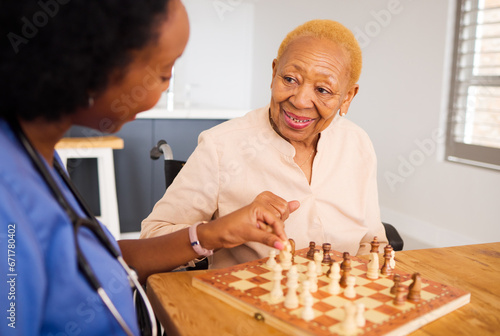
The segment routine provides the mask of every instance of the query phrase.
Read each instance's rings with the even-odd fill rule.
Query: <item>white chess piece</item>
[[[395,258],[395,252],[393,249],[391,252],[390,264],[389,264],[392,269],[394,270],[396,265]]]
[[[370,253],[370,262],[368,263],[367,270],[367,278],[374,280],[379,278],[379,258],[377,253]]]
[[[298,296],[297,297],[298,280],[298,276],[295,278],[290,278],[289,276],[287,283],[287,289],[288,289],[287,293],[285,297],[284,306],[289,309],[294,309],[298,307],[299,303]]]
[[[287,274],[287,281],[289,282],[293,280],[293,281],[298,282],[299,274],[298,275],[298,270],[296,265],[292,265]]]
[[[282,267],[278,264],[276,264],[273,269],[273,281],[272,288],[270,293],[271,299],[272,302],[276,302],[280,300],[283,296],[283,291],[281,286],[282,274]]]
[[[308,321],[312,321],[310,320],[314,319],[314,312],[312,308],[313,302],[313,297],[309,295],[305,297],[304,307],[301,315],[303,320]]]
[[[340,278],[341,278],[340,271],[340,266],[338,262],[333,262],[331,271],[329,275],[330,281],[328,288],[328,292],[331,294],[336,295],[340,293],[341,289],[339,282]]]
[[[275,249],[271,249],[269,253],[269,258],[266,263],[266,266],[270,267],[272,270],[276,264],[277,264],[275,258],[276,254],[276,250]]]
[[[287,242],[286,240],[284,248],[280,253],[280,259],[281,265],[283,270],[289,270],[292,265],[292,261],[291,246],[288,240]]]
[[[344,292],[344,296],[351,299],[356,297],[356,292],[354,287],[356,282],[356,278],[353,276],[348,276],[346,280],[347,287],[345,288]]]
[[[315,252],[313,257],[316,267],[316,272],[317,276],[321,276],[323,274],[322,267],[323,253],[322,251],[320,252]]]
[[[305,304],[306,298],[306,297],[310,296],[312,299],[312,296],[310,290],[310,281],[308,280],[304,280],[302,283],[302,291],[300,297],[302,305],[303,304]]]
[[[345,303],[344,309],[345,313],[345,317],[341,324],[343,332],[348,335],[353,334],[357,331],[356,319],[355,318],[356,312],[356,308],[352,302],[349,301]]]
[[[315,262],[311,261],[309,261],[308,265],[308,269],[306,274],[310,283],[310,291],[311,293],[315,293],[318,289],[317,282],[316,265]]]
[[[356,315],[355,319],[356,321],[356,325],[361,328],[365,326],[366,322],[366,320],[364,314],[365,310],[365,306],[363,303],[360,303],[356,304]]]

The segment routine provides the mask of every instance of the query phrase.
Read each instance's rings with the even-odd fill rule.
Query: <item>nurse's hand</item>
[[[288,202],[280,197],[270,192],[266,191],[258,195],[252,203],[230,214],[212,221],[205,225],[198,226],[198,236],[201,246],[207,249],[229,248],[237,246],[249,241],[259,242],[271,247],[279,249],[283,249],[283,244],[287,239],[284,229],[284,222],[292,212],[299,208],[300,205],[298,201],[292,201]]]

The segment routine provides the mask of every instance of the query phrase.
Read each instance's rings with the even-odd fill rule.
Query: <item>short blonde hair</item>
[[[350,30],[338,22],[330,20],[311,20],[297,27],[288,34],[282,42],[279,48],[277,58],[278,61],[286,50],[290,43],[299,37],[310,36],[327,39],[344,47],[350,58],[350,81],[349,86],[355,84],[359,79],[362,66],[362,54],[361,49],[356,39]]]

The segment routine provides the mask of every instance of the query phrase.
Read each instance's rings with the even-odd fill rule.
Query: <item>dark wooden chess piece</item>
[[[413,273],[412,278],[413,282],[409,285],[408,301],[415,303],[418,303],[421,299],[421,293],[420,295],[421,289],[421,277],[419,273]]]
[[[330,264],[332,262],[331,253],[331,244],[329,243],[323,243],[322,247],[323,251],[323,258],[322,263]]]
[[[347,281],[346,283],[347,278],[350,274],[350,272],[352,269],[350,256],[348,252],[344,252],[343,254],[343,258],[344,258],[340,266],[342,275],[340,280],[339,283],[342,288],[346,288],[347,286]]]
[[[394,274],[393,277],[394,285],[391,287],[390,292],[392,294],[396,294],[397,290],[397,289],[400,285],[400,275],[398,274]]]
[[[378,241],[377,236],[374,236],[373,241],[371,243],[371,248],[370,253],[379,253],[379,247],[380,243]]]
[[[311,241],[309,244],[309,249],[306,255],[307,258],[313,260],[314,260],[315,244],[316,246],[315,242]]]
[[[292,261],[292,263],[294,263],[294,259],[296,250],[295,246],[295,241],[291,238],[289,238],[289,242],[291,247]]]
[[[397,288],[395,297],[393,301],[394,305],[396,305],[400,306],[405,304],[406,302],[406,287],[400,284]]]
[[[381,269],[381,274],[386,275],[384,276],[389,276],[393,274],[393,270],[390,265],[391,256],[391,252],[393,249],[391,245],[387,245],[384,249],[384,263]]]

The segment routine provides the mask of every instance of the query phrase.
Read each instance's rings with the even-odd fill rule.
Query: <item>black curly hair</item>
[[[141,49],[149,43],[154,43],[158,35],[156,28],[166,16],[168,0],[0,0],[0,118],[19,118],[28,121],[40,117],[50,120],[57,120],[63,115],[72,113],[79,107],[87,106],[89,94],[97,94],[106,88],[112,74],[125,69],[131,60],[131,52]]]

